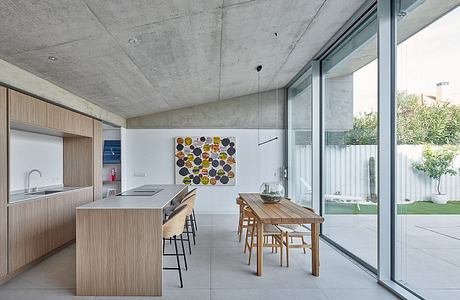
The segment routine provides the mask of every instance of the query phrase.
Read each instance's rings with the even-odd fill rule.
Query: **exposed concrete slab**
[[[222,6],[222,0],[158,0],[154,1],[144,0],[115,1],[111,0],[83,0],[97,16],[101,23],[111,32],[115,32],[122,29],[134,28],[142,25],[160,23],[165,21],[212,11]]]
[[[165,110],[170,108],[160,94],[144,76],[113,39],[108,35],[104,35],[87,39],[11,55],[10,61],[23,68],[39,74],[43,78],[57,84],[63,83],[66,89],[86,99],[91,99],[96,105],[103,105],[107,110],[123,113],[123,117],[127,117],[142,114],[151,110]],[[58,60],[53,62],[48,59],[49,55],[55,56]],[[129,108],[129,113],[124,113]],[[107,94],[108,90],[112,94]]]
[[[174,0],[147,1],[143,0],[119,1],[102,0],[46,1],[7,0],[0,2],[0,57],[23,68],[107,109],[125,117],[129,117],[175,109],[257,92],[257,75],[254,70],[256,65],[264,64],[261,81],[261,91],[284,86],[322,44],[347,21],[347,15],[340,11],[355,11],[361,2],[357,0],[344,1],[332,0]],[[300,39],[314,46],[314,51],[292,53]],[[287,73],[282,67],[290,56],[299,56]],[[51,67],[46,58],[51,55],[58,58]],[[318,23],[315,30],[306,30],[314,21]],[[280,69],[283,74],[272,80]],[[129,43],[130,39],[138,42]]]
[[[285,1],[270,0],[266,1],[252,1],[224,8],[223,16],[221,89],[220,97],[224,99],[246,94],[257,92],[257,74],[255,70],[257,65],[262,64],[263,68],[261,72],[261,91],[285,85],[292,77],[280,76],[277,82],[270,82],[276,71],[280,69],[293,46],[293,42],[301,35],[304,29],[313,19],[323,2],[317,0],[313,1],[293,0]]]
[[[219,100],[220,46],[221,20],[221,9],[210,12],[191,15],[166,21],[125,30],[115,34],[117,41],[152,84],[158,89],[159,95],[152,97],[151,101],[155,101],[157,97],[163,96],[171,109],[189,106],[191,103],[198,104]],[[134,37],[139,41],[134,44],[127,43],[129,39]],[[134,113],[130,115],[140,115],[143,113]],[[154,108],[155,111],[166,110]]]
[[[258,100],[258,94],[252,94],[222,101],[199,105],[191,107],[159,113],[132,118],[127,120],[127,124],[128,128],[210,128],[217,128],[256,129],[254,128],[269,129],[280,129],[284,128],[284,106],[286,93],[284,89],[280,89],[260,93],[260,106]]]
[[[68,107],[72,109],[94,117],[118,126],[126,127],[126,121],[125,119],[98,106],[63,89],[51,83],[17,67],[5,61],[0,60],[0,83],[11,86],[29,93],[43,98],[55,103]]]
[[[0,6],[0,52],[7,55],[35,49],[57,45],[77,40],[85,39],[91,36],[99,35],[105,33],[104,28],[83,2],[71,0],[49,1],[9,0],[2,0]]]

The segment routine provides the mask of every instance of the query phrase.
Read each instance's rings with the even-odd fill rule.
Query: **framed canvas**
[[[204,185],[235,185],[236,181],[236,168],[237,164],[236,155],[236,137],[218,136],[181,136],[175,138],[175,180],[176,184]]]

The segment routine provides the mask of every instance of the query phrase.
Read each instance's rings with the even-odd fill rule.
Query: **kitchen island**
[[[162,238],[163,208],[168,206],[173,199],[183,197],[187,191],[187,185],[145,185],[117,195],[87,204],[77,208],[76,217],[76,295],[81,296],[162,296]]]

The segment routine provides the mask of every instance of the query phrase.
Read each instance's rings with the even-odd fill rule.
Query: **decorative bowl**
[[[263,202],[268,204],[277,203],[281,201],[284,198],[285,192],[283,185],[279,182],[264,182],[260,187],[260,195]]]

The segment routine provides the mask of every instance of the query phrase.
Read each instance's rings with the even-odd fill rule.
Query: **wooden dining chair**
[[[236,202],[239,206],[239,211],[238,230],[237,232],[239,237],[239,242],[241,242],[243,234],[243,230],[252,224],[249,224],[251,221],[248,216],[245,216],[245,212],[244,207],[246,206],[246,202],[240,197],[238,197],[237,199],[236,197]]]
[[[184,244],[184,241],[182,235],[184,230],[184,226],[185,220],[187,216],[188,210],[187,211],[188,206],[186,205],[179,207],[171,214],[169,219],[164,222],[163,227],[163,256],[176,256],[177,267],[163,267],[163,270],[178,270],[181,288],[183,288],[183,284],[181,268],[179,256],[183,256],[184,258],[185,266],[186,270],[188,269]],[[165,239],[173,239],[175,248],[175,253],[165,253]],[[182,246],[182,253],[178,252],[177,240],[179,236]]]
[[[286,249],[286,266],[289,267],[289,249],[296,248],[303,249],[304,254],[306,253],[306,249],[311,249],[311,243],[306,242],[305,237],[311,237],[311,233],[310,229],[303,224],[280,224],[275,226],[282,232],[282,236],[281,240],[283,244]],[[314,209],[307,207],[303,208],[314,213]],[[298,241],[297,243],[293,243],[296,238]]]
[[[244,210],[244,214],[249,220],[249,224],[247,228],[246,233],[244,253],[246,253],[247,248],[249,252],[248,263],[249,266],[251,263],[252,253],[252,249],[257,246],[259,242],[263,243],[263,247],[271,248],[273,252],[278,252],[278,247],[280,250],[280,264],[282,267],[283,256],[283,252],[282,233],[275,225],[269,224],[261,224],[257,222],[257,219],[252,210],[252,209],[245,205]],[[263,236],[260,240],[257,234],[257,226],[264,226]],[[253,241],[256,240],[256,243]]]

